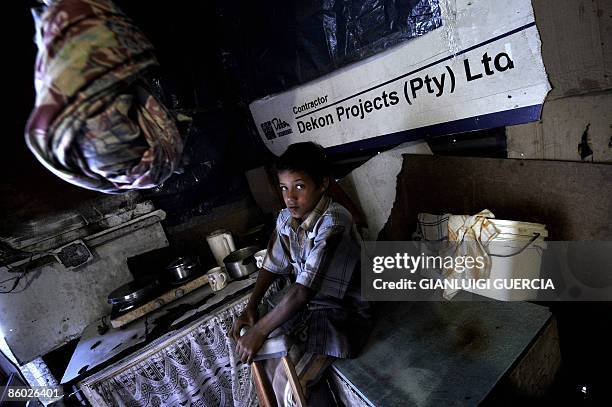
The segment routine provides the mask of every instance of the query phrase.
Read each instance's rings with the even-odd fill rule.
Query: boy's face
[[[294,218],[303,220],[314,208],[325,191],[328,184],[328,179],[324,179],[321,185],[317,186],[310,176],[302,171],[280,171],[278,175],[280,187],[282,192],[284,201],[292,216]]]

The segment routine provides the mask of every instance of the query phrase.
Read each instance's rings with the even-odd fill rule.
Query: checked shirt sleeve
[[[339,218],[335,216],[331,217],[332,221],[324,221],[320,227],[315,229],[307,238],[312,239],[312,246],[303,262],[299,266],[297,271],[296,282],[323,294],[339,298],[343,298],[352,276],[356,264],[359,259],[359,249],[351,238],[351,223],[349,214],[348,222],[344,221],[344,215]]]
[[[268,245],[266,256],[261,267],[275,274],[284,274],[282,275],[290,274],[291,270],[290,254],[288,241],[287,237],[279,232],[280,228],[279,224],[277,223],[276,229],[272,235]]]

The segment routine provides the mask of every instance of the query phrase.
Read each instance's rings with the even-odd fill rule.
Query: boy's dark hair
[[[281,156],[276,160],[275,167],[277,173],[283,171],[302,171],[310,176],[317,186],[321,185],[323,178],[330,175],[330,163],[325,152],[324,148],[320,145],[313,142],[292,143]]]

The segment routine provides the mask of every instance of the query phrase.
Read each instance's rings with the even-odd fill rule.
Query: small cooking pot
[[[255,246],[251,246],[234,251],[223,259],[228,275],[233,279],[239,279],[247,276],[258,270],[254,254],[259,251],[259,248]]]
[[[189,256],[185,257],[179,257],[165,268],[166,272],[166,276],[170,281],[175,282],[180,282],[188,279],[192,277],[200,270],[200,266],[197,257],[192,257]]]

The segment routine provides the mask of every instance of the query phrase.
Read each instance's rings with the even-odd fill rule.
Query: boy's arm
[[[244,325],[253,326],[257,320],[257,308],[267,290],[276,279],[278,275],[262,268],[261,268],[258,275],[255,286],[246,307],[239,317],[235,321],[232,328],[232,336],[236,342],[240,337],[240,330]]]
[[[244,310],[238,318],[234,322],[231,332],[233,339],[237,342],[240,337],[240,329],[245,325],[251,327],[256,323],[258,318],[257,311],[258,306],[267,290],[279,275],[288,274],[290,266],[289,259],[290,258],[288,244],[283,236],[279,232],[279,220],[281,220],[281,215],[279,215],[275,232],[271,236],[263,266],[260,270],[254,289]]]
[[[291,286],[278,305],[251,327],[248,332],[237,341],[237,352],[243,362],[251,363],[253,357],[271,332],[295,315],[299,311],[304,308],[310,300],[314,296],[315,292],[309,288],[297,283]]]
[[[263,268],[262,267],[259,271],[258,277],[252,294],[247,304],[247,308],[257,309],[267,290],[272,284],[279,276],[279,275],[271,272]]]

